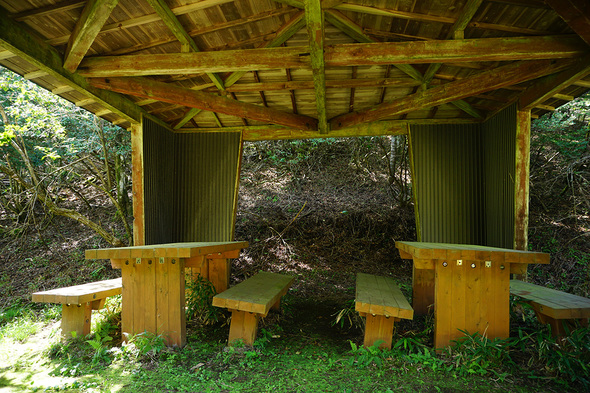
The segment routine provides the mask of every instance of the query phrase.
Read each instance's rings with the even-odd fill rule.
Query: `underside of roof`
[[[107,120],[125,128],[134,127],[144,115],[179,132],[245,130],[246,139],[304,138],[402,133],[408,123],[446,123],[481,122],[515,102],[536,117],[554,109],[590,90],[590,4],[583,0],[177,0],[0,0],[0,64]]]

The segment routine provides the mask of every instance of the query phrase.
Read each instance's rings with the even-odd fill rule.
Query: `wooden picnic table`
[[[87,250],[85,259],[110,259],[113,267],[122,271],[122,334],[126,338],[139,333],[148,332],[163,336],[167,345],[183,346],[186,342],[185,293],[185,269],[190,268],[212,281],[218,292],[226,290],[229,279],[229,258],[237,258],[241,249],[248,246],[248,242],[192,242]]]
[[[435,325],[434,330],[434,348],[442,348],[448,346],[452,340],[464,336],[464,332],[471,334],[478,332],[491,339],[509,337],[509,315],[510,273],[522,273],[527,264],[549,264],[549,254],[542,253],[473,245],[397,241],[396,245],[403,259],[412,259],[414,264],[413,301],[415,310],[429,304],[434,304]]]

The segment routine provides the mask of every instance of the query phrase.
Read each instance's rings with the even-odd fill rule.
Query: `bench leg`
[[[66,339],[72,338],[71,332],[76,332],[77,337],[83,338],[90,333],[91,322],[92,302],[80,305],[74,304],[62,304],[62,323],[61,321],[62,337]]]
[[[379,340],[384,341],[380,344],[380,348],[384,348],[391,349],[394,324],[395,317],[390,317],[388,318],[382,315],[376,315],[366,314],[366,320],[364,342],[364,347],[371,347]]]
[[[245,345],[253,345],[257,332],[259,314],[252,313],[236,310],[232,310],[230,329],[228,342],[231,346],[234,341],[241,339]]]

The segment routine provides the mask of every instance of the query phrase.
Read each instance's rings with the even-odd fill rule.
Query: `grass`
[[[0,391],[25,392],[228,392],[238,391],[259,392],[444,392],[482,391],[491,392],[520,392],[583,391],[589,388],[590,337],[588,328],[577,330],[566,343],[560,344],[551,339],[549,332],[527,316],[519,326],[514,326],[511,338],[506,340],[489,340],[477,335],[468,335],[450,350],[436,352],[431,347],[431,320],[414,321],[411,329],[396,332],[393,350],[359,347],[355,342],[333,334],[328,338],[319,331],[305,331],[294,329],[289,315],[278,316],[273,324],[262,326],[254,347],[229,347],[225,345],[228,327],[221,322],[214,324],[189,324],[187,344],[183,349],[164,347],[162,337],[148,334],[137,335],[127,344],[121,344],[118,333],[119,303],[115,297],[109,306],[93,318],[93,335],[61,342],[57,333],[59,317],[52,308],[12,310],[10,319],[4,312],[3,335],[0,341],[0,353],[21,348],[7,357],[0,356]],[[15,346],[17,338],[7,326],[26,325],[28,321],[38,324],[38,331],[32,331]],[[291,304],[293,310],[301,305]]]

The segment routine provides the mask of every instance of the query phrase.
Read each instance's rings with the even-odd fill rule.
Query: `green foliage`
[[[94,337],[86,341],[92,348],[94,350],[94,354],[92,358],[92,365],[96,365],[100,363],[107,363],[111,360],[108,354],[108,349],[106,346],[107,343],[113,340],[113,338],[109,336],[101,336],[100,332],[95,332]]]
[[[354,328],[363,330],[365,325],[365,320],[359,314],[355,309],[355,300],[353,299],[346,302],[346,307],[340,310],[340,311],[333,315],[335,317],[331,324],[334,326],[338,326],[342,329],[346,328],[349,329]]]
[[[134,345],[138,352],[139,357],[146,356],[154,358],[158,356],[166,347],[164,337],[161,335],[157,335],[153,333],[147,332],[142,332],[144,333],[137,334],[130,338],[129,343],[130,344]]]
[[[220,313],[219,308],[212,306],[212,299],[216,294],[215,288],[211,282],[200,275],[200,274],[195,277],[187,277],[186,282],[186,301],[187,305],[186,310],[187,320],[195,320],[202,324],[209,324],[217,322]]]

